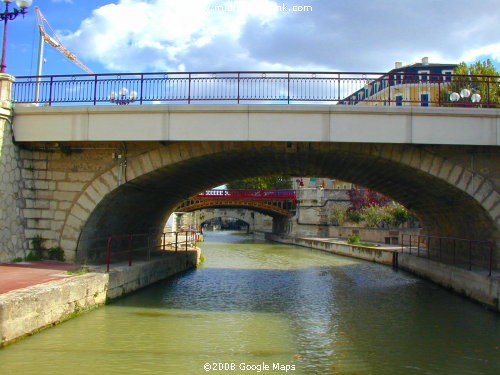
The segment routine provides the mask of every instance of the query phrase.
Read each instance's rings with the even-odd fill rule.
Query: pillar
[[[22,213],[24,206],[24,201],[22,195],[22,179],[21,175],[22,163],[20,156],[20,150],[14,143],[13,139],[12,124],[13,107],[11,97],[11,90],[14,77],[0,72],[0,262],[11,261],[17,258],[23,258],[27,255],[28,246],[24,234],[24,219]]]

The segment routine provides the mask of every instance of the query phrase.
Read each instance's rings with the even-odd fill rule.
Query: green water
[[[161,283],[0,350],[0,375],[17,374],[187,374],[369,374],[385,375],[400,374],[475,374],[500,374],[500,316],[478,305],[413,276],[387,267],[299,248],[273,244],[236,233],[214,232],[208,234],[202,246],[206,261],[202,267]]]

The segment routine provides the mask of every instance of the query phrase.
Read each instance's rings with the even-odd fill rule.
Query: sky
[[[430,63],[455,63],[491,59],[500,72],[500,0],[298,0],[279,1],[271,0],[107,0],[34,0],[26,15],[8,23],[7,72],[15,76],[35,75],[37,70],[39,36],[34,6],[38,6],[65,47],[72,52],[95,73],[211,71],[308,71],[385,72],[393,68],[397,60],[405,65],[420,62],[422,57],[429,57]],[[85,72],[46,43],[42,75],[69,74],[81,74]]]

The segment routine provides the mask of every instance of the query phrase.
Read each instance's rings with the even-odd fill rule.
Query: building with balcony
[[[396,62],[394,69],[376,79],[366,79],[365,86],[351,94],[338,103],[342,105],[356,105],[393,106],[436,106],[440,105],[441,100],[440,96],[443,88],[447,86],[452,79],[453,72],[457,64],[433,64],[429,63],[428,58],[424,57],[420,63],[416,63],[411,65],[403,66],[401,62]]]

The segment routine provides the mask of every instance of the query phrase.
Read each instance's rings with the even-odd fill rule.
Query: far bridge
[[[176,210],[179,212],[190,212],[203,209],[224,207],[229,208],[244,208],[255,211],[274,217],[292,217],[295,210],[296,202],[296,194],[295,190],[289,189],[267,190],[261,189],[213,189],[198,194],[187,199],[180,204]]]

